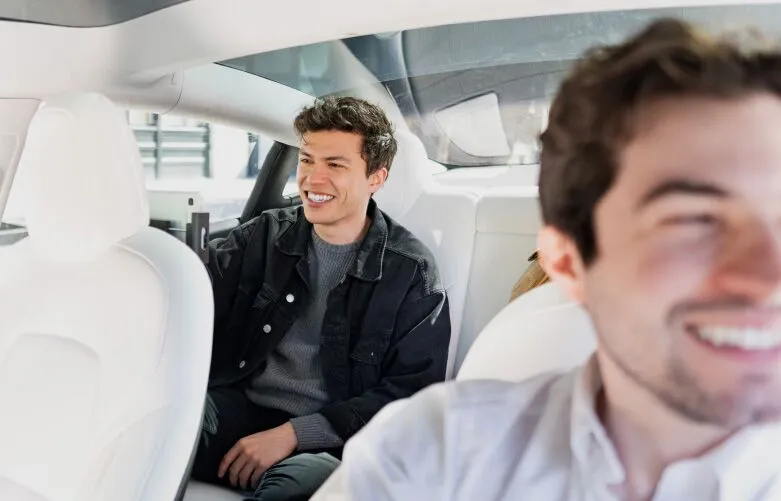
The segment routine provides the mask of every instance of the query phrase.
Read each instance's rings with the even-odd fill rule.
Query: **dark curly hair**
[[[301,138],[305,133],[329,130],[335,130],[359,134],[363,137],[362,158],[367,162],[367,176],[384,167],[389,170],[397,151],[397,143],[393,133],[393,127],[390,121],[380,107],[367,101],[352,97],[337,97],[331,96],[316,99],[313,105],[304,109],[295,119],[294,126],[297,133]]]
[[[580,60],[563,83],[551,106],[548,127],[541,135],[539,190],[543,220],[572,237],[585,263],[591,263],[598,253],[593,221],[595,206],[612,185],[617,175],[619,151],[633,138],[634,118],[638,110],[664,98],[677,97],[700,97],[731,100],[757,93],[771,93],[781,98],[781,51],[750,32],[736,33],[732,36],[712,37],[698,31],[686,22],[670,19],[660,19],[624,43],[592,49]]]

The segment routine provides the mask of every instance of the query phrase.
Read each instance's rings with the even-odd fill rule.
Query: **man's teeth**
[[[334,198],[334,197],[330,195],[320,194],[309,192],[308,195],[308,199],[315,202],[320,203],[326,202],[329,201]]]
[[[781,347],[781,329],[768,329],[737,327],[702,327],[697,330],[697,335],[711,344],[718,347],[725,346],[735,347],[747,350],[756,350],[771,349]]]

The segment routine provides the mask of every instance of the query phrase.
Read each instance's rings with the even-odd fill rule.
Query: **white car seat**
[[[569,299],[555,283],[548,283],[523,294],[505,307],[483,330],[472,345],[457,375],[457,380],[474,379],[496,379],[512,381],[520,381],[547,371],[570,369],[584,362],[596,348],[596,338],[590,317],[582,307]]]
[[[184,499],[186,501],[241,501],[246,498],[239,493],[217,486],[212,485],[197,481],[190,481]]]
[[[199,433],[211,355],[213,303],[208,274],[194,252],[173,237],[148,226],[149,216],[140,155],[123,113],[101,94],[76,94],[49,99],[33,118],[18,170],[19,181],[24,183],[29,236],[0,253],[0,499],[18,501],[170,501],[178,498]]]
[[[432,175],[431,162],[421,141],[411,132],[400,130],[395,133],[398,144],[398,152],[390,170],[386,184],[374,197],[382,210],[417,236],[431,251],[438,265],[443,283],[448,295],[452,328],[448,361],[448,378],[453,377],[455,361],[463,317],[475,236],[478,195],[459,188],[438,184]]]
[[[513,286],[529,264],[527,259],[536,249],[537,235],[541,226],[541,219],[536,186],[500,186],[487,189],[480,198],[477,209],[477,226],[466,300],[467,307],[464,314],[455,365],[455,373],[459,371],[465,357],[474,341],[492,319],[508,304]]]

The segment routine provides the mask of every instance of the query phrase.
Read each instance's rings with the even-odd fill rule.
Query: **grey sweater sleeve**
[[[336,433],[333,429],[330,423],[323,415],[317,413],[304,416],[295,417],[290,420],[296,434],[298,442],[297,450],[302,452],[310,450],[334,448],[344,446],[344,441]]]

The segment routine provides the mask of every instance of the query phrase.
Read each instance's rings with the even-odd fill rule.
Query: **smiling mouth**
[[[781,347],[781,329],[774,327],[770,328],[739,326],[716,326],[698,327],[690,326],[686,329],[701,341],[706,343],[716,348],[729,349],[735,349],[754,352],[777,350]]]
[[[333,195],[311,192],[307,191],[306,194],[306,198],[311,202],[318,204],[323,204],[331,201],[334,197]]]

